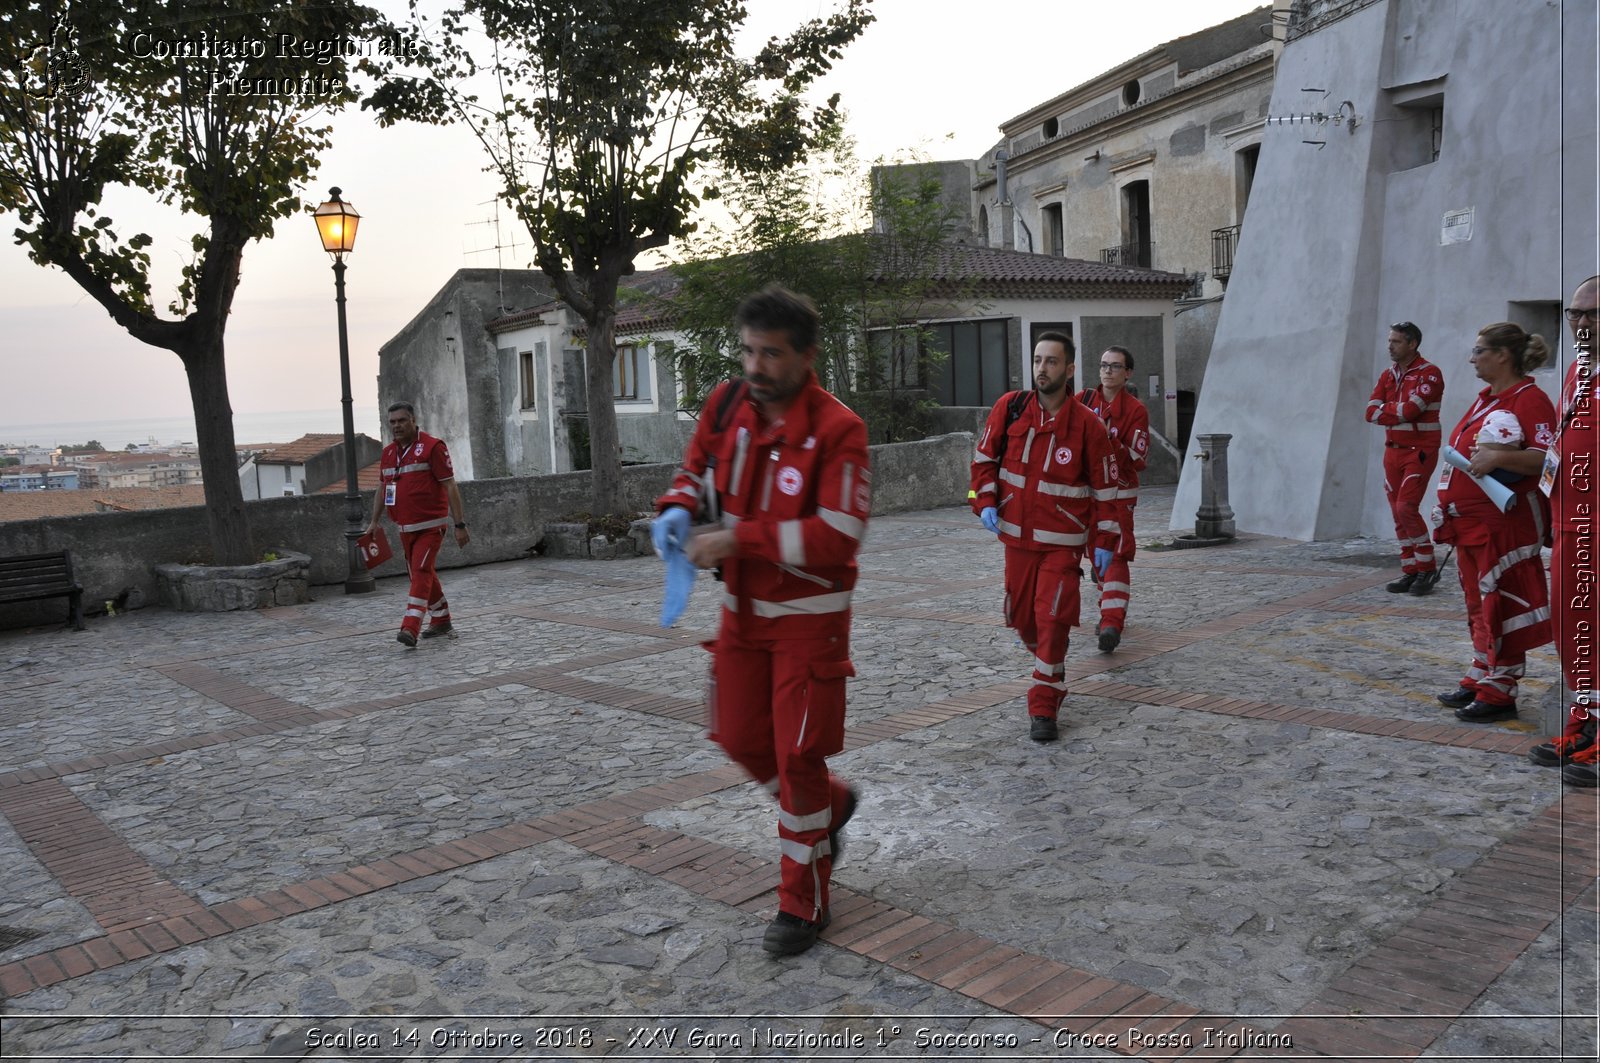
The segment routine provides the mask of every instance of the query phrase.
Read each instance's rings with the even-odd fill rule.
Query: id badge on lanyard
[[[390,481],[384,485],[384,504],[387,506],[393,506],[396,501],[396,482]]]

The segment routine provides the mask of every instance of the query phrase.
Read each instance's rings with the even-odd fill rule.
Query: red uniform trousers
[[[1039,551],[1005,545],[1005,620],[1036,658],[1028,700],[1028,715],[1055,719],[1067,692],[1064,670],[1071,628],[1079,624],[1080,602],[1080,550],[1070,548]]]
[[[1427,524],[1418,510],[1439,458],[1438,449],[1416,448],[1386,444],[1384,453],[1385,491],[1391,510],[1401,553],[1402,570],[1406,573],[1433,571],[1435,567],[1432,543]]]
[[[1507,543],[1497,538],[1486,542],[1456,542],[1456,552],[1474,651],[1473,664],[1459,685],[1474,688],[1477,700],[1487,704],[1508,704],[1515,700],[1519,680],[1524,676],[1527,650],[1550,642],[1548,599],[1538,543],[1519,548],[1524,555],[1519,557],[1506,550]],[[1496,576],[1490,575],[1507,560],[1512,562]],[[1487,576],[1490,588],[1486,593],[1481,585]]]
[[[402,550],[407,562],[410,581],[407,607],[401,627],[415,636],[420,632],[422,619],[425,612],[430,618],[430,627],[442,625],[450,621],[449,608],[435,570],[436,559],[444,539],[445,530],[442,526],[415,532],[400,532]]]
[[[1131,597],[1131,581],[1129,564],[1136,552],[1133,530],[1133,512],[1137,499],[1119,499],[1103,506],[1114,517],[1121,529],[1120,545],[1101,577],[1100,588],[1100,627],[1109,626],[1120,632],[1125,628],[1126,613]]]
[[[829,771],[825,758],[843,750],[846,678],[855,673],[848,657],[848,635],[776,639],[756,637],[738,627],[726,609],[717,641],[708,645],[713,654],[708,705],[710,737],[761,786],[777,797],[780,847],[780,910],[813,922],[829,907],[829,885],[833,860],[829,831],[842,815],[848,799],[848,787]]]

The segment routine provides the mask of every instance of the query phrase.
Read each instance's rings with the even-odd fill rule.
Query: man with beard
[[[1100,531],[1102,521],[1115,525],[1109,509],[1117,494],[1119,473],[1112,445],[1101,419],[1071,396],[1076,353],[1070,336],[1052,331],[1040,334],[1033,355],[1034,390],[1007,393],[994,405],[978,442],[972,467],[969,501],[986,528],[999,536],[1005,548],[1004,577],[1006,621],[1036,658],[1027,701],[1031,739],[1046,743],[1058,739],[1058,713],[1067,692],[1064,669],[1071,628],[1079,624],[1081,559],[1094,546],[1096,570],[1102,574],[1111,561],[1114,536]]]
[[[716,569],[724,582],[720,629],[714,645],[708,707],[710,738],[777,800],[780,858],[779,912],[765,932],[763,948],[787,956],[809,950],[829,921],[829,883],[843,828],[856,808],[856,792],[830,772],[825,759],[843,748],[846,678],[855,674],[849,655],[850,603],[857,576],[855,557],[865,532],[871,502],[866,429],[861,419],[820,386],[815,373],[819,317],[810,300],[775,285],[746,299],[736,310],[745,380],[726,382],[711,392],[671,489],[658,500],[652,539],[669,565],[678,549],[699,569]],[[691,533],[694,513],[703,513],[709,524]]]

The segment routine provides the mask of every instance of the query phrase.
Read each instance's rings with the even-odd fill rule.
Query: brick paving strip
[[[700,712],[696,702],[563,674],[680,648],[694,633],[667,632],[646,623],[518,606],[500,613],[658,638],[657,644],[330,710],[310,710],[193,663],[169,662],[156,670],[261,721],[255,725],[125,751],[0,776],[0,808],[44,863],[108,933],[0,967],[0,994],[10,997],[88,973],[558,839],[750,913],[770,913],[778,865],[721,845],[642,824],[639,815],[744,783],[733,766],[703,772],[207,908],[164,880],[57,781],[57,776],[518,681],[614,707],[690,719]],[[1472,1003],[1592,882],[1600,863],[1593,795],[1568,795],[1495,849],[1273,1033],[1291,1037],[1297,1054],[1414,1058]],[[1137,1030],[1150,1043],[1220,1030],[1223,1046],[1197,1049],[1191,1057],[1221,1058],[1240,1052],[1226,1033],[1249,1031],[1239,1020],[1204,1015],[1162,996],[1034,955],[842,888],[833,891],[834,920],[824,940],[1010,1013],[1083,1037]],[[1077,684],[1078,693],[1496,751],[1517,753],[1530,740],[1472,728],[1396,721],[1233,698],[1208,703],[1206,694],[1091,680]],[[1119,655],[1117,667],[1235,631],[1372,586],[1370,575],[1340,582],[1176,633],[1145,639],[1139,652]],[[1012,700],[1028,689],[1024,679],[970,691],[849,729],[845,748],[854,749]],[[908,601],[949,592],[946,582],[893,598]],[[1075,665],[1078,675],[1101,673],[1104,662]],[[1141,1058],[1174,1060],[1188,1053],[1182,1048]],[[1587,831],[1585,844],[1566,838],[1568,825]],[[1118,1035],[1117,1051],[1136,1051]]]

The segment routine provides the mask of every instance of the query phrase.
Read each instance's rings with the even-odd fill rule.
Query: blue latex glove
[[[682,545],[686,542],[691,522],[691,516],[687,509],[676,505],[668,508],[653,521],[651,529],[652,543],[659,557],[665,560],[669,559],[670,548],[676,548],[681,552]]]
[[[697,570],[680,546],[672,544],[666,557],[665,587],[660,622],[663,628],[670,628],[685,611],[696,576]]]
[[[1094,566],[1097,576],[1102,580],[1113,558],[1113,551],[1103,548],[1094,548]]]
[[[985,528],[992,533],[999,534],[999,525],[997,511],[996,507],[990,506],[983,509],[980,515],[980,518]]]

